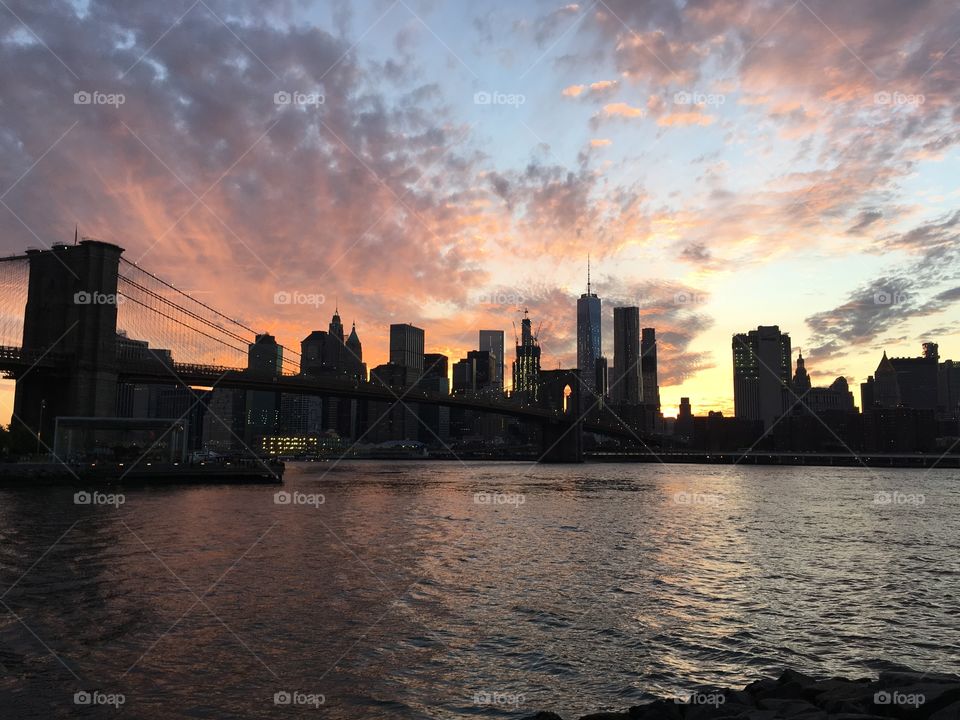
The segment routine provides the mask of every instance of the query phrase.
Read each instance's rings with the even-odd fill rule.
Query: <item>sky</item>
[[[666,416],[688,395],[695,413],[732,410],[731,335],[762,325],[779,325],[803,351],[814,384],[827,385],[840,374],[856,385],[874,370],[882,354],[917,356],[923,340],[939,341],[941,356],[960,358],[956,303],[960,299],[958,146],[960,142],[960,6],[948,1],[836,0],[598,0],[594,2],[383,0],[332,3],[297,0],[75,0],[4,0],[0,5],[0,244],[5,255],[72,240],[74,232],[123,246],[125,257],[293,349],[338,308],[348,330],[355,321],[369,367],[387,361],[388,324],[408,321],[426,330],[426,349],[458,359],[477,346],[478,329],[504,329],[508,347],[525,308],[540,332],[544,368],[575,367],[576,299],[585,289],[587,255],[591,257],[593,289],[603,300],[603,347],[613,362],[612,307],[639,305],[643,326],[657,328],[661,395]],[[13,382],[0,383],[0,413],[9,416]],[[278,292],[315,301],[278,305]]]

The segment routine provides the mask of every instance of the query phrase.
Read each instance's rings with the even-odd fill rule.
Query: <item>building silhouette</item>
[[[264,436],[275,434],[279,428],[280,393],[265,391],[247,391],[246,402],[246,442],[251,445],[259,444]],[[282,348],[271,334],[266,333],[256,335],[254,343],[249,344],[247,371],[250,375],[261,378],[277,377],[282,374]]]
[[[654,328],[643,328],[641,332],[641,371],[642,403],[659,411],[661,406],[658,381],[656,332]]]
[[[732,340],[735,418],[762,422],[764,429],[769,429],[795,401],[790,391],[791,371],[791,345],[789,335],[781,332],[778,326],[759,326],[756,330],[734,335]]]
[[[505,364],[504,347],[504,332],[501,330],[479,330],[479,350],[489,352],[494,361],[494,369],[493,386],[502,393],[504,386],[504,368]]]
[[[811,382],[805,367],[805,362],[802,353],[802,349],[798,353],[798,357],[796,365],[796,370],[793,379],[793,386],[794,390],[798,396],[803,397],[804,394],[811,389]]]
[[[513,397],[524,403],[532,403],[537,401],[539,388],[541,351],[537,337],[533,332],[527,309],[521,322],[521,335],[516,340],[516,358],[513,365]]]
[[[614,363],[610,385],[611,402],[621,405],[639,405],[643,399],[640,350],[641,335],[639,311],[639,307],[615,307],[614,312]]]
[[[424,355],[424,330],[409,324],[390,324],[389,359],[390,363],[407,369],[407,380],[403,386],[407,387],[417,383],[423,373]]]
[[[445,441],[449,438],[451,411],[448,407],[422,405],[418,414],[422,423],[419,432],[421,442],[432,444],[438,441]],[[425,391],[445,395],[450,394],[449,361],[448,356],[438,353],[430,353],[424,355],[424,371],[418,386]]]
[[[587,288],[577,301],[577,367],[580,372],[581,387],[574,390],[580,393],[583,399],[581,405],[585,410],[594,404],[597,393],[597,376],[596,363],[602,352],[601,300],[596,294],[591,292],[590,267],[588,257],[587,274]]]

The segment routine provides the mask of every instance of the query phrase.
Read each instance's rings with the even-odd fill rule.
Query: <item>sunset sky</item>
[[[960,8],[954,0],[782,0],[601,0],[579,4],[520,2],[225,0],[104,1],[4,0],[0,3],[0,228],[4,255],[73,239],[73,231],[124,246],[125,257],[293,348],[313,329],[325,329],[337,301],[347,330],[355,320],[369,367],[386,361],[389,323],[410,322],[426,329],[426,349],[457,359],[476,346],[479,328],[504,329],[510,344],[524,306],[540,329],[544,368],[575,367],[576,299],[585,289],[587,253],[592,257],[594,289],[604,301],[604,350],[612,362],[612,307],[639,304],[643,325],[657,328],[664,414],[674,415],[681,395],[691,397],[695,413],[732,409],[731,334],[776,323],[802,348],[815,384],[828,385],[838,374],[857,384],[873,371],[882,353],[919,356],[922,340],[939,341],[941,356],[959,359],[960,233]],[[275,305],[277,292],[323,294],[320,305]],[[3,418],[8,416],[13,383],[3,382]],[[78,91],[94,98],[90,104],[74,102]]]

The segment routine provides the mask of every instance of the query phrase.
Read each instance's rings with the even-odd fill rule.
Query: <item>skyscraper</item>
[[[808,374],[805,368],[805,363],[801,349],[798,354],[798,358],[796,364],[796,370],[793,379],[794,390],[800,398],[811,389],[811,382]]]
[[[389,358],[391,363],[405,367],[412,371],[411,383],[415,383],[423,373],[424,353],[424,330],[409,324],[390,324]]]
[[[501,391],[504,389],[504,366],[505,362],[504,351],[504,332],[501,330],[479,330],[479,350],[489,352],[494,361],[494,370],[493,387]]]
[[[614,365],[609,390],[611,402],[623,405],[638,405],[643,398],[640,362],[640,320],[638,307],[616,307],[614,311]]]
[[[734,335],[732,340],[735,414],[737,418],[762,421],[766,430],[795,402],[789,392],[791,375],[791,346],[789,334],[779,332],[779,326],[759,326],[757,330]]]
[[[521,327],[521,337],[517,338],[516,351],[516,359],[513,366],[513,395],[522,402],[528,403],[537,401],[538,393],[540,366],[540,349],[537,336],[533,334],[528,313],[525,309]]]
[[[582,396],[581,407],[585,410],[593,406],[596,401],[597,389],[597,381],[596,361],[601,355],[601,302],[598,296],[591,292],[589,258],[588,256],[587,279],[587,291],[577,300],[577,363],[581,384],[580,391]]]
[[[654,328],[643,328],[641,334],[641,372],[643,403],[660,410],[660,400],[658,380],[656,332]]]
[[[346,350],[345,363],[348,375],[360,381],[366,381],[367,377],[367,372],[366,365],[362,359],[362,345],[357,333],[355,323],[353,323],[351,332],[344,345]]]
[[[264,391],[248,391],[246,402],[246,442],[251,445],[256,439],[276,432],[278,427],[280,406],[280,393]],[[275,377],[282,374],[282,348],[273,336],[265,333],[256,335],[255,342],[248,345],[248,372],[257,377]]]

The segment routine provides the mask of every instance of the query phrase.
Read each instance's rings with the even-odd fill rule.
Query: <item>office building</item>
[[[656,332],[654,328],[643,328],[641,332],[641,365],[642,403],[658,410],[660,409],[660,400],[658,380]]]
[[[602,355],[601,310],[601,302],[598,296],[591,291],[589,258],[588,257],[587,278],[587,290],[577,301],[577,364],[581,386],[579,390],[582,398],[581,407],[585,410],[593,405],[597,394],[596,379],[596,361]]]
[[[614,365],[609,390],[611,403],[622,405],[639,405],[643,399],[640,357],[640,346],[641,336],[639,307],[616,307],[614,311]]]
[[[516,359],[513,365],[513,397],[523,403],[531,403],[536,402],[538,395],[541,351],[537,336],[533,333],[531,323],[526,309],[521,324],[521,335],[516,340]]]
[[[413,383],[417,381],[423,373],[424,351],[424,330],[409,324],[390,324],[389,362],[412,370]]]
[[[757,330],[735,335],[732,339],[735,417],[746,420],[760,421],[765,429],[769,429],[795,401],[790,391],[791,371],[791,345],[789,335],[780,331],[778,326],[760,326]]]
[[[479,350],[489,352],[494,361],[494,371],[493,386],[502,392],[504,388],[504,368],[505,364],[504,347],[504,332],[501,330],[479,330]]]
[[[267,391],[248,391],[246,398],[246,428],[245,439],[248,445],[254,446],[254,442],[265,435],[275,434],[278,430],[280,407],[280,393]],[[260,378],[279,377],[282,373],[282,348],[273,336],[265,333],[256,335],[255,342],[248,345],[248,362],[247,371],[250,375]]]

